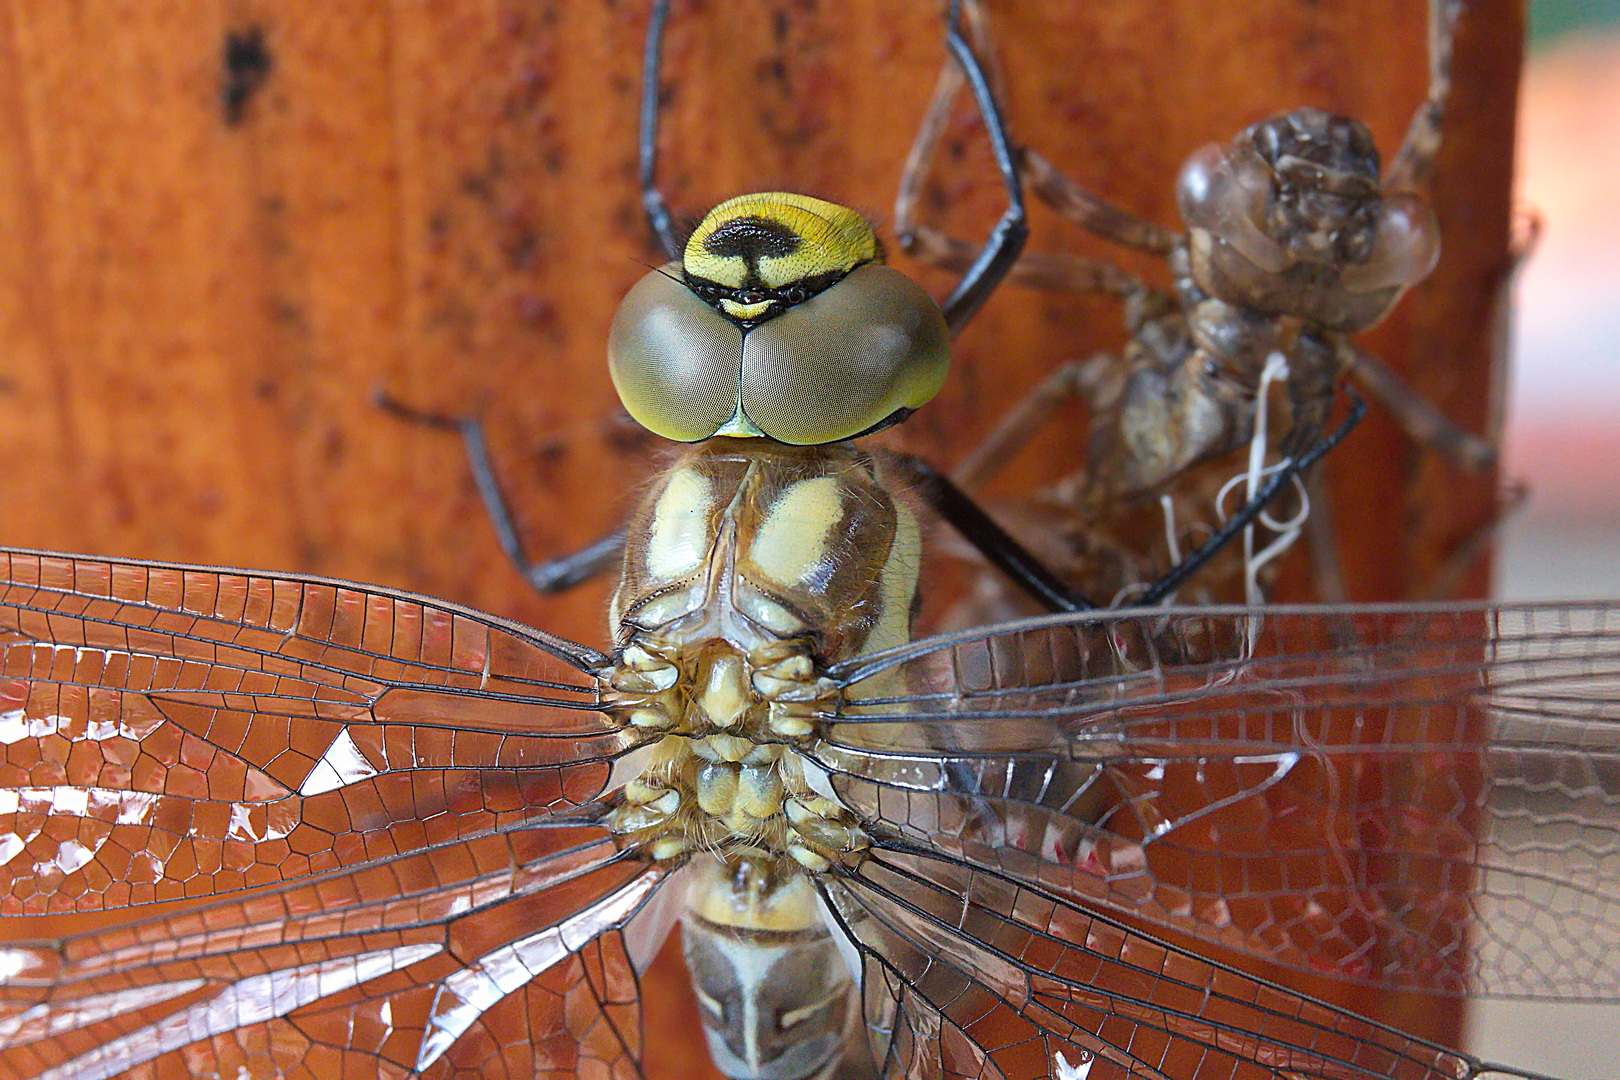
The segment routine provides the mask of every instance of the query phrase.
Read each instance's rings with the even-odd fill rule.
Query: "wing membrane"
[[[1620,616],[1606,604],[1519,608],[1278,609],[1050,619],[916,644],[863,665],[818,757],[834,772],[834,787],[881,832],[1258,957],[1344,979],[1444,993],[1564,998],[1620,998]],[[1221,660],[1212,641],[1237,653]]]
[[[396,592],[317,579],[3,551],[0,570],[0,913],[109,909],[209,895],[289,880],[589,802],[603,789],[613,759],[634,740],[592,711],[596,690],[588,669],[603,659],[589,649],[462,608]]]
[[[872,856],[827,891],[866,965],[869,1020],[889,1050],[888,1075],[1043,1076],[1063,1058],[1100,1076],[1426,1078],[1463,1074],[1471,1062],[1177,948],[1075,905],[1092,902],[1245,954],[1343,978],[1443,992],[1618,997],[1620,738],[1620,616],[1604,606],[1518,609],[1231,610],[1038,620],[922,642],[835,671],[847,694],[814,754],[875,837]],[[635,976],[624,930],[665,876],[615,848],[593,802],[636,739],[594,712],[600,653],[488,616],[411,595],[316,579],[14,552],[0,554],[0,910],[9,917],[0,968],[0,1071],[27,1077],[189,1075],[199,1063],[232,1075],[635,1076],[641,1050]]]
[[[547,823],[495,831],[311,879],[144,919],[86,930],[72,927],[103,915],[21,917],[12,930],[71,928],[55,939],[13,941],[3,954],[13,972],[0,995],[0,1063],[7,1075],[53,1078],[111,1077],[154,1062],[158,1075],[184,1075],[187,1051],[204,1042],[216,1060],[243,1063],[248,1075],[326,1074],[327,1064],[354,1058],[366,1061],[369,1075],[450,1075],[475,1067],[481,1075],[569,1075],[588,1056],[615,1063],[609,1075],[634,1075],[640,1040],[633,981],[620,932],[664,875],[624,856],[600,827]]]
[[[895,849],[873,854],[852,877],[828,889],[841,921],[867,959],[900,993],[902,1003],[893,1072],[940,1062],[941,1076],[990,1077],[1054,1077],[1059,1054],[1069,1066],[1089,1065],[1092,1080],[1123,1078],[1249,1080],[1310,1076],[1352,1080],[1438,1080],[1472,1074],[1469,1059],[1170,946],[1012,879],[939,860],[923,849]]]

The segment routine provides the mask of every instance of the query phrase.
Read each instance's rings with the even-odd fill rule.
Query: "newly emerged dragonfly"
[[[1606,724],[1613,652],[1609,609],[1365,611],[1360,653],[1324,648],[1311,613],[1239,611],[1067,617],[907,643],[917,566],[916,518],[883,482],[884,462],[843,445],[758,448],[756,433],[806,435],[729,373],[734,341],[827,342],[871,329],[872,319],[807,324],[800,317],[863,288],[887,345],[860,355],[922,361],[871,401],[849,395],[818,414],[808,442],[839,440],[918,402],[940,332],[908,287],[868,263],[757,283],[725,275],[780,270],[781,247],[865,250],[857,218],[819,201],[771,195],[733,204],[697,233],[717,274],[654,273],[628,301],[613,350],[631,397],[668,405],[636,363],[657,353],[668,318],[721,388],[667,421],[703,443],[653,484],[632,523],[608,653],[417,595],[315,579],[6,551],[0,610],[6,941],[0,956],[0,1071],[19,1076],[631,1076],[650,1050],[638,1025],[636,974],[679,908],[716,1059],[738,1076],[1456,1076],[1478,1071],[1467,1059],[1244,974],[1221,956],[1448,995],[1611,996]],[[1186,654],[1253,657],[1186,668],[1161,660]],[[815,246],[809,222],[837,222],[843,241]],[[1199,952],[1157,940],[1142,924],[1197,938]],[[1542,975],[1547,941],[1567,969]]]

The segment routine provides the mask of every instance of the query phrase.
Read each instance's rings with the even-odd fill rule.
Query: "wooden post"
[[[4,0],[0,12],[0,533],[6,544],[341,575],[450,598],[601,643],[602,589],[556,600],[533,596],[499,553],[454,438],[385,416],[371,401],[380,387],[419,407],[483,415],[530,549],[544,555],[578,548],[615,523],[646,446],[617,426],[602,354],[615,302],[647,266],[661,261],[639,216],[634,147],[645,2],[325,0]],[[1362,117],[1388,153],[1424,91],[1424,4],[1419,0],[1073,3],[992,2],[1015,133],[1080,181],[1143,216],[1173,224],[1172,178],[1187,152],[1281,109],[1307,104]],[[939,14],[932,3],[677,2],[666,58],[665,180],[673,207],[690,217],[737,191],[783,186],[845,201],[886,222],[903,159],[942,60]],[[1438,271],[1366,342],[1461,423],[1482,428],[1492,381],[1492,304],[1508,266],[1509,187],[1522,9],[1510,0],[1476,0],[1463,18],[1445,149],[1433,184],[1447,245]],[[1450,548],[1489,515],[1493,488],[1414,448],[1377,409],[1329,466],[1354,598],[1395,598],[1421,587]],[[1004,290],[963,336],[946,393],[905,427],[908,445],[949,464],[1052,365],[1121,340],[1119,311],[1109,302]],[[961,130],[965,153],[935,185],[942,221],[981,236],[1002,204],[979,132]],[[1005,489],[1023,490],[1074,465],[1079,440],[1020,461]],[[1106,251],[1037,207],[1032,249]],[[1456,1014],[1399,1012],[1391,1020],[1439,1038],[1456,1038]],[[652,1065],[684,1077],[672,1030],[658,1031]],[[947,276],[894,260],[943,296]]]

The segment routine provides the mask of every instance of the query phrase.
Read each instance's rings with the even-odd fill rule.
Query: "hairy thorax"
[[[838,690],[822,673],[830,663],[907,641],[917,576],[918,528],[912,512],[885,489],[877,460],[846,445],[804,448],[721,438],[695,448],[656,481],[630,524],[623,577],[611,611],[622,649],[602,692],[609,714],[657,738],[638,777],[627,784],[611,822],[613,829],[657,860],[677,860],[697,851],[790,861],[813,872],[860,857],[867,840],[804,751],[818,739],[818,717],[833,705]]]

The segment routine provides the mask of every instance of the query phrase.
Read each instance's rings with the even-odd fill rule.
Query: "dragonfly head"
[[[762,437],[799,446],[842,441],[897,422],[938,393],[949,360],[948,331],[939,307],[916,283],[882,263],[882,250],[869,222],[851,209],[807,196],[772,191],[741,196],[718,205],[695,229],[680,261],[654,270],[632,288],[615,315],[609,338],[610,371],[623,404],[638,422],[663,437],[690,443],[716,436]]]

